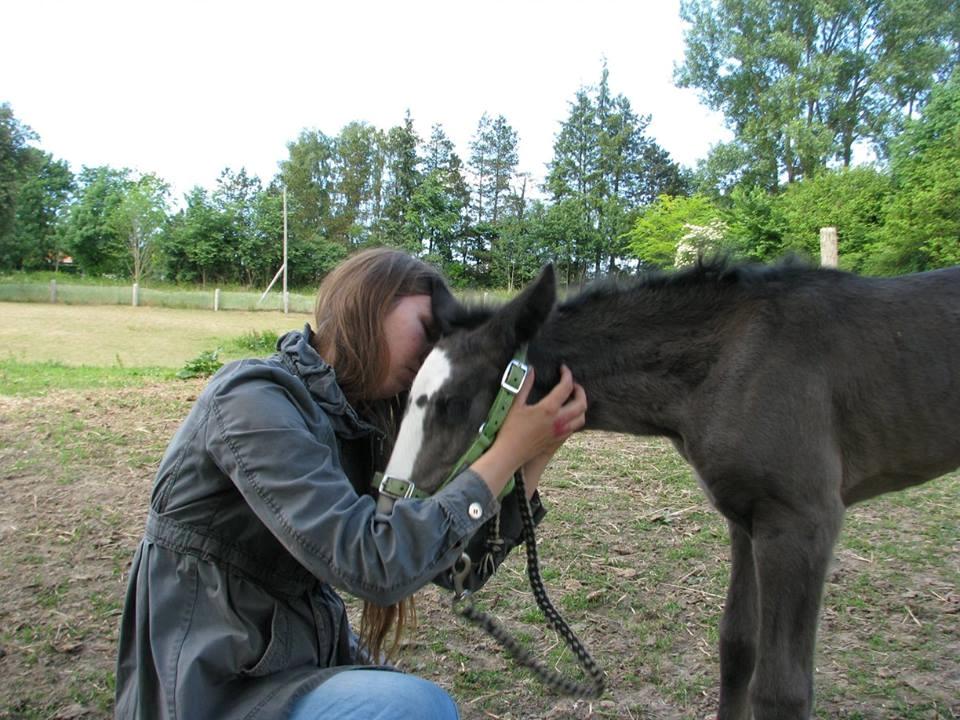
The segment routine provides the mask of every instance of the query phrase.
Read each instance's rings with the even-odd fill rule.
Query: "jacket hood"
[[[290,331],[278,339],[277,348],[281,361],[294,374],[300,377],[322,410],[327,414],[337,435],[349,439],[356,438],[371,434],[383,434],[376,427],[360,418],[355,409],[350,405],[337,382],[335,371],[317,352],[311,343],[314,332],[308,322],[302,331]]]

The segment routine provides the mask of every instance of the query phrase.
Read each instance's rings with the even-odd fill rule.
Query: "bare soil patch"
[[[399,664],[441,684],[455,694],[464,718],[707,718],[715,710],[717,677],[716,630],[727,577],[726,530],[671,447],[661,441],[585,432],[572,440],[548,472],[543,492],[550,511],[538,534],[543,572],[552,600],[608,674],[608,692],[598,702],[557,698],[508,661],[494,642],[452,614],[449,597],[432,587],[418,595],[420,627],[410,635]],[[115,390],[52,393],[40,398],[0,397],[0,718],[108,718],[111,714],[115,644],[129,561],[141,535],[154,469],[166,444],[203,383],[191,381]],[[817,664],[818,716],[826,718],[955,718],[960,716],[960,525],[957,510],[960,479],[955,475],[906,492],[873,501],[850,511],[824,601]],[[545,629],[526,584],[522,554],[516,552],[477,598],[551,666],[575,676],[576,668],[554,633]]]

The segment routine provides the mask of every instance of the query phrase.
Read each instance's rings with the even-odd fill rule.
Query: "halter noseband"
[[[442,489],[484,453],[492,444],[526,378],[529,368],[526,362],[527,345],[521,346],[508,364],[502,376],[499,390],[488,413],[487,419],[480,427],[474,441],[457,462],[448,476],[436,490]],[[378,472],[374,476],[372,486],[379,491],[378,510],[389,511],[396,500],[409,498],[424,499],[432,494],[417,488],[411,480],[395,477]],[[501,499],[513,489],[515,481],[511,478],[499,497]]]

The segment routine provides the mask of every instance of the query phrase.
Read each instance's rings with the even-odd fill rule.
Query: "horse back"
[[[960,411],[960,271],[959,267],[891,278],[869,278],[831,271],[813,271],[763,289],[731,316],[727,326],[730,336],[717,366],[717,386],[706,391],[715,410],[713,438],[724,438],[709,451],[724,453],[731,442],[741,444],[736,454],[757,468],[775,463],[804,487],[820,480],[801,478],[804,473],[833,475],[829,480],[846,505],[883,493],[923,482],[960,466],[960,436],[956,426]],[[750,437],[734,438],[742,427]]]

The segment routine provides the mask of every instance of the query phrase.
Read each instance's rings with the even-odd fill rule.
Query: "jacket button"
[[[468,513],[471,518],[476,520],[482,517],[483,512],[482,508],[480,504],[476,502],[471,503],[468,509]]]

